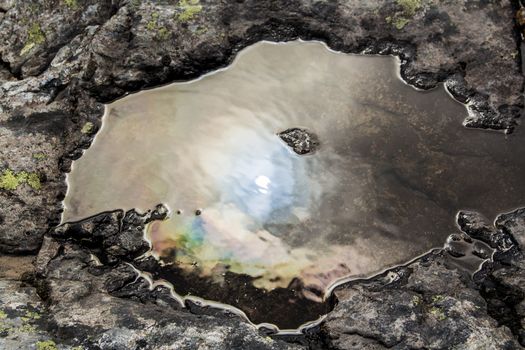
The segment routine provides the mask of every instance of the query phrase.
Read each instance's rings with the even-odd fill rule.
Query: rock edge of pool
[[[1,164],[0,213],[0,347],[8,349],[161,349],[165,348],[262,349],[502,348],[521,348],[523,336],[523,211],[509,208],[500,216],[463,211],[456,218],[461,230],[448,243],[449,251],[437,250],[371,279],[348,283],[333,292],[334,310],[317,326],[299,335],[266,335],[236,316],[189,303],[181,310],[169,289],[158,285],[151,291],[147,282],[138,278],[126,261],[146,246],[135,240],[145,220],[161,218],[151,211],[148,219],[134,212],[110,212],[87,219],[76,239],[54,234],[49,230],[58,225],[66,192],[65,177],[72,164],[89,146],[100,127],[105,104],[136,91],[180,81],[188,81],[229,64],[238,51],[258,41],[321,40],[335,51],[400,56],[402,78],[416,87],[428,89],[443,81],[452,87],[450,92],[458,101],[471,103],[466,124],[471,127],[520,131],[519,120],[523,107],[520,41],[522,18],[518,1],[449,3],[444,1],[353,1],[349,2],[257,1],[231,2],[185,1],[165,3],[145,1],[126,2],[81,0],[51,3],[0,2],[0,26],[5,39],[0,46],[0,81]],[[493,263],[483,267],[474,279],[462,273],[449,256],[471,246],[468,240],[481,241],[494,250]],[[113,258],[106,262],[96,258],[107,251]],[[484,171],[477,167],[468,173],[473,176]]]

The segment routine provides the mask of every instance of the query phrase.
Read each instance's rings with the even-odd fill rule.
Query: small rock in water
[[[319,146],[319,142],[317,136],[311,132],[307,130],[298,128],[291,128],[279,133],[278,136],[284,141],[292,148],[294,152],[300,155],[303,155],[314,152]]]

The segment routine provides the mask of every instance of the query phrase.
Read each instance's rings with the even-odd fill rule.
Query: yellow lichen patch
[[[435,307],[430,308],[429,313],[430,311],[430,314],[440,321],[442,321],[446,319],[446,316],[442,309],[438,307],[434,306]]]
[[[411,303],[414,307],[419,305],[420,303],[421,305],[422,299],[420,296],[414,295],[416,296],[413,296]]]
[[[0,310],[0,320],[3,319],[7,318],[7,314],[4,312]]]
[[[178,13],[177,18],[181,21],[187,21],[193,19],[196,15],[202,11],[202,5],[200,5],[200,1],[198,0],[180,0],[179,3],[179,8],[180,12]]]
[[[15,331],[21,333],[36,333],[36,327],[32,325],[27,323],[23,323],[21,326],[16,328]]]
[[[169,38],[170,34],[169,30],[165,27],[164,26],[160,27],[159,24],[159,14],[155,12],[151,14],[151,18],[150,19],[146,25],[146,29],[150,31],[156,31],[156,38],[160,40],[165,40]]]
[[[27,176],[27,180],[26,180],[28,185],[35,190],[40,190],[41,188],[41,184],[39,176],[35,173],[29,173]]]
[[[157,37],[161,40],[165,40],[169,38],[170,33],[168,29],[164,27],[162,27],[158,29],[157,33]]]
[[[0,189],[9,190],[15,190],[22,184],[26,183],[32,188],[36,190],[41,190],[41,183],[38,174],[34,173],[30,173],[23,171],[15,173],[10,169],[6,169],[0,177]]]
[[[10,325],[6,324],[1,321],[0,322],[0,334],[5,333],[9,333],[12,329],[12,327]]]
[[[396,3],[403,8],[403,14],[410,17],[414,16],[416,12],[421,6],[421,0],[397,0]]]
[[[58,350],[58,349],[55,342],[51,340],[46,340],[48,341],[40,341],[36,343],[36,349],[39,350]]]
[[[14,174],[11,170],[8,169],[4,171],[4,172],[0,178],[0,189],[10,190],[14,190],[15,189],[22,183],[22,179],[18,176]]]
[[[33,159],[38,160],[38,161],[43,160],[47,158],[47,155],[46,154],[42,152],[37,152],[39,153],[35,153],[32,155]]]
[[[23,317],[21,317],[21,319],[23,322],[27,322],[40,319],[41,317],[39,313],[35,312],[27,311]]]
[[[24,55],[30,51],[36,46],[41,44],[44,43],[45,39],[45,35],[40,26],[38,23],[34,23],[28,31],[28,36],[24,46],[19,54]]]
[[[93,129],[94,125],[92,122],[86,122],[83,126],[81,130],[81,133],[86,134],[90,133]]]
[[[157,27],[157,23],[159,16],[159,14],[155,12],[151,14],[151,17],[146,26],[147,29],[150,30],[155,30]]]

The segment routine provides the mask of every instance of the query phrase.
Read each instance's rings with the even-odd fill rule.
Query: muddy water
[[[72,166],[63,221],[73,221],[110,209],[149,209],[162,202],[172,210],[167,220],[150,224],[146,230],[155,254],[166,266],[154,274],[174,283],[175,291],[231,304],[245,311],[253,322],[268,322],[289,328],[319,317],[327,308],[320,303],[326,290],[339,278],[368,276],[393,265],[403,263],[435,247],[443,246],[449,233],[458,232],[453,218],[459,209],[474,209],[492,219],[498,213],[525,204],[525,139],[520,132],[512,135],[463,128],[462,121],[468,115],[465,106],[453,100],[442,86],[430,91],[419,91],[405,84],[399,77],[399,61],[393,57],[375,57],[334,53],[318,42],[262,43],[241,51],[232,66],[191,82],[178,83],[128,96],[107,106],[102,128],[91,148]],[[277,134],[294,127],[305,130],[319,142],[315,152],[299,155]]]

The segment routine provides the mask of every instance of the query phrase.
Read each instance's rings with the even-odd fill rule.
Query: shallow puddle
[[[436,247],[442,247],[451,233],[456,232],[455,215],[459,209],[473,209],[492,219],[499,213],[523,205],[525,192],[525,140],[521,132],[511,135],[463,128],[462,123],[468,112],[465,106],[453,100],[441,85],[432,91],[418,91],[399,79],[399,62],[396,58],[335,53],[318,42],[259,43],[242,51],[230,67],[189,82],[179,83],[131,95],[109,105],[96,141],[74,165],[70,176],[63,221],[75,221],[106,210],[139,208],[145,210],[163,202],[172,210],[168,220],[149,224],[146,234],[153,244],[153,252],[166,266],[150,272],[173,283],[178,294],[189,294],[239,307],[255,323],[267,322],[291,329],[328,311],[322,302],[326,291],[343,278],[369,276],[397,264],[403,263]]]

